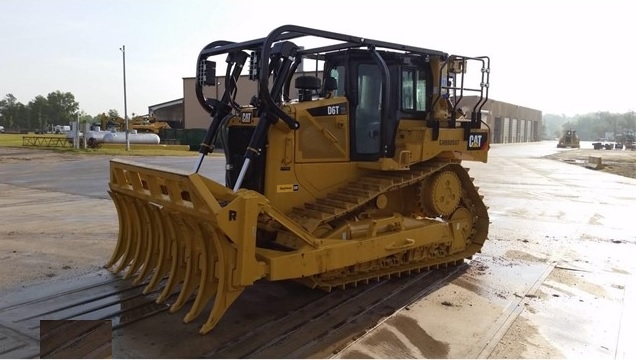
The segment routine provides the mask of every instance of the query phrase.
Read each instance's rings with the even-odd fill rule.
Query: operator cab
[[[325,66],[324,79],[333,78],[336,85],[332,96],[345,96],[350,104],[350,123],[351,159],[359,161],[374,161],[381,157],[392,157],[395,150],[395,135],[399,119],[414,119],[425,120],[430,109],[432,93],[432,76],[427,56],[383,51],[376,51],[380,58],[374,57],[370,51],[355,49],[325,54]],[[383,74],[384,65],[388,73]],[[387,85],[389,89],[384,91]]]

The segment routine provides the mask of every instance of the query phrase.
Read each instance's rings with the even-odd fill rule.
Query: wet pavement
[[[631,339],[636,338],[634,293],[636,288],[636,263],[632,260],[636,250],[636,224],[633,219],[636,208],[636,180],[591,170],[583,167],[542,158],[551,153],[568,150],[555,149],[551,142],[535,144],[492,145],[489,164],[466,163],[489,209],[491,223],[488,242],[470,265],[476,270],[458,277],[449,284],[394,315],[336,355],[342,358],[378,357],[509,358],[613,358],[628,359],[636,357],[636,347]],[[406,319],[418,325],[405,328],[399,325]]]
[[[632,260],[636,250],[636,180],[547,159],[542,156],[570,149],[555,149],[556,141],[530,144],[492,145],[489,164],[465,162],[489,209],[491,223],[489,238],[481,253],[474,257],[467,270],[413,302],[407,303],[391,315],[382,318],[362,334],[356,334],[332,352],[316,354],[344,358],[359,357],[512,358],[636,358],[634,339],[636,335],[636,263]],[[197,335],[198,324],[181,324],[182,314],[168,315],[164,306],[152,305],[152,297],[139,296],[138,290],[103,270],[76,278],[51,284],[23,288],[0,295],[0,357],[37,357],[37,321],[45,318],[51,304],[56,304],[56,317],[62,316],[58,307],[91,298],[94,304],[67,309],[76,317],[89,319],[102,318],[116,313],[136,315],[132,324],[114,322],[113,357],[199,357],[210,353],[209,346],[231,340],[230,332],[214,331],[211,337]],[[107,198],[108,158],[97,157],[56,163],[0,163],[0,183],[77,195],[100,201]],[[316,300],[321,294],[283,284],[263,284],[250,288],[251,294],[243,302],[246,307],[255,306],[250,299],[268,298],[272,312],[260,311],[262,325],[283,315],[291,308]],[[185,170],[190,170],[195,158],[153,157],[133,160]],[[223,158],[207,158],[202,173],[222,183]],[[239,317],[238,323],[249,326],[250,321]],[[232,316],[227,318],[223,320],[229,328]],[[0,222],[0,230],[9,224]]]

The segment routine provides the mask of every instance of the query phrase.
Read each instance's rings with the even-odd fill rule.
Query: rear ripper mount
[[[206,46],[198,56],[196,94],[200,104],[212,118],[192,174],[123,160],[111,160],[109,191],[119,216],[119,236],[115,251],[106,266],[139,283],[151,277],[143,293],[151,292],[167,277],[166,284],[156,302],[161,303],[181,288],[170,310],[175,313],[194,295],[194,302],[184,321],[193,321],[213,298],[215,303],[200,332],[208,333],[245,288],[260,279],[275,280],[293,279],[324,290],[461,262],[480,250],[488,233],[488,211],[461,160],[487,161],[489,128],[481,121],[481,110],[488,95],[489,58],[448,55],[444,52],[288,25],[273,30],[266,38],[237,43],[219,40]],[[225,186],[197,174],[206,155],[211,152],[217,136],[222,143],[227,161]],[[303,59],[324,60],[324,81],[307,75],[295,79],[300,93],[298,100],[289,99],[290,82]],[[249,57],[251,79],[258,81],[257,94],[247,107],[235,103],[239,78]],[[224,93],[219,100],[204,97],[203,87],[217,85],[216,64],[207,58],[227,53]],[[481,64],[480,88],[464,88],[465,65],[470,61]],[[288,41],[307,36],[333,40],[336,44],[305,50]],[[465,90],[479,93],[468,118],[459,106]]]

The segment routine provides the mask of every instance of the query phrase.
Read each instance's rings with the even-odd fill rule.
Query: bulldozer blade
[[[146,294],[156,289],[163,280],[167,279],[163,288],[156,301],[161,304],[178,291],[176,299],[170,308],[171,312],[179,311],[194,297],[192,305],[184,318],[184,322],[191,322],[200,315],[209,302],[213,301],[212,309],[200,332],[204,334],[210,331],[246,287],[265,275],[265,264],[256,260],[255,248],[257,219],[262,205],[267,203],[261,195],[249,191],[236,194],[223,186],[196,174],[181,173],[120,160],[111,160],[110,194],[118,211],[119,227],[118,241],[112,256],[106,265],[115,273],[126,271],[124,278],[134,278],[133,284],[140,284],[150,276],[149,282],[142,292]],[[224,201],[222,207],[217,197]]]

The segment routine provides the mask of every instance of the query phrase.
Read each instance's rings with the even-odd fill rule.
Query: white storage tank
[[[98,146],[96,145],[105,141],[103,140],[105,136],[111,133],[110,131],[102,131],[98,130],[88,131],[87,134],[87,144],[89,147],[93,147]]]
[[[153,133],[143,133],[129,132],[129,143],[134,144],[155,144],[155,145],[160,143],[160,137]],[[126,132],[109,132],[102,137],[102,142],[107,143],[119,143],[126,144]]]
[[[110,131],[91,130],[86,132],[87,136],[87,145],[90,147],[94,147],[103,141],[104,136],[111,133]],[[69,142],[69,143],[73,143],[73,140],[75,136],[75,132],[69,132],[66,136]],[[80,140],[85,135],[81,132],[79,134]]]

